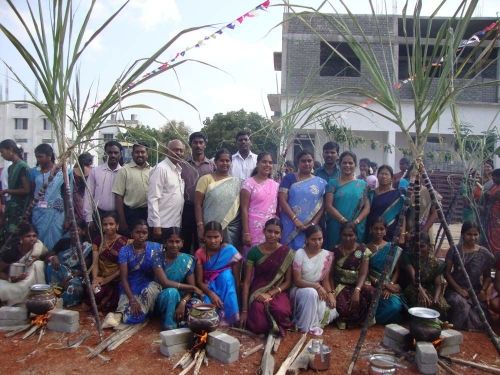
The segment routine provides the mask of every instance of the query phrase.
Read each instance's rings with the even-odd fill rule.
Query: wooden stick
[[[182,362],[186,360],[191,357],[191,353],[189,351],[185,353],[180,359],[173,367],[173,369],[177,368],[177,367],[181,366]]]
[[[287,370],[287,374],[291,374],[295,375],[299,374],[301,370],[307,370],[310,362],[314,355],[310,353],[308,349],[312,344],[312,338],[304,347],[303,349],[291,364]]]
[[[41,340],[41,339],[45,332],[45,328],[47,327],[44,326],[42,327],[41,328],[39,332],[39,336],[37,341],[37,345]]]
[[[121,337],[119,339],[114,341],[107,347],[107,351],[111,351],[114,350],[127,340],[132,336],[138,332],[147,325],[148,321],[146,319],[146,321],[140,324],[138,324],[134,326],[130,329]]]
[[[465,360],[457,358],[446,357],[442,357],[450,361],[450,362],[464,365],[475,368],[480,369],[487,372],[495,374],[500,374],[500,368],[478,363],[472,362]]]
[[[278,350],[281,342],[281,337],[276,337],[274,341],[274,344],[272,350],[273,353],[277,353]]]
[[[193,360],[179,375],[186,375],[195,365],[200,354],[200,351],[197,351]]]
[[[262,335],[259,335],[245,329],[234,327],[228,327],[228,329],[244,334],[253,338],[262,338]]]
[[[110,344],[117,340],[118,340],[132,328],[132,326],[129,327],[122,331],[116,332],[112,334],[95,347],[93,351],[86,357],[91,358],[92,358],[96,356],[106,349]]]
[[[26,330],[32,325],[29,324],[27,324],[14,330],[5,334],[4,336],[7,337],[11,337],[17,334]]]
[[[277,375],[286,375],[287,370],[296,357],[300,352],[305,341],[307,337],[307,334],[303,334],[299,341],[297,343],[289,354],[285,359],[281,366],[276,374]]]
[[[264,346],[264,344],[259,344],[254,347],[243,352],[241,356],[243,358],[245,358],[257,352],[263,348]]]
[[[33,334],[38,330],[39,326],[35,325],[32,325],[31,329],[23,335],[22,340],[23,338],[23,340],[27,338]]]
[[[205,349],[202,349],[200,354],[196,362],[195,367],[193,373],[193,375],[199,375],[200,370],[201,366],[202,365],[206,354],[205,353]]]
[[[460,374],[447,365],[444,361],[440,360],[438,360],[438,366],[442,367],[446,372],[452,375],[460,375]]]
[[[181,362],[181,366],[180,366],[183,370],[187,368],[193,361],[193,357],[188,357],[182,364]]]
[[[271,334],[269,334],[267,338],[266,344],[263,355],[260,368],[260,374],[263,375],[272,375],[274,371],[275,363],[274,358],[271,354],[271,351],[273,347],[275,342],[275,337]]]

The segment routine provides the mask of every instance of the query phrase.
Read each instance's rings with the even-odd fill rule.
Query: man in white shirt
[[[236,134],[236,143],[238,148],[238,152],[232,155],[232,160],[230,174],[234,177],[238,177],[243,180],[251,176],[252,172],[256,166],[257,160],[257,155],[250,150],[251,146],[250,133],[244,130],[240,131]]]
[[[153,169],[150,174],[148,194],[147,198],[148,204],[148,224],[153,230],[153,238],[156,240],[161,240],[163,231],[168,228],[173,227],[180,227],[184,202],[184,181],[181,174],[182,170],[181,163],[183,159],[185,148],[184,144],[179,140],[173,140],[168,143],[167,157]]]

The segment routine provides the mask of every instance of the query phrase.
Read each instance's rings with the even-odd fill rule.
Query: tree
[[[236,134],[241,130],[249,130],[251,134],[252,146],[252,151],[256,153],[267,151],[273,155],[274,160],[276,160],[277,148],[277,144],[271,135],[274,125],[271,120],[268,119],[255,112],[248,113],[242,109],[238,111],[232,111],[225,114],[219,113],[215,114],[212,119],[208,118],[203,122],[204,126],[201,130],[208,136],[208,144],[206,150],[207,157],[212,157],[219,148],[226,148],[233,153],[237,151],[235,139]]]

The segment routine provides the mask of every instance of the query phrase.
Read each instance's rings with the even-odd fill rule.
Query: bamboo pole
[[[266,344],[262,358],[260,368],[260,374],[263,375],[271,375],[274,373],[274,369],[275,363],[274,358],[271,353],[273,347],[275,342],[275,337],[271,334],[269,334],[267,338]]]
[[[352,374],[356,362],[366,337],[369,325],[375,315],[380,297],[382,293],[382,287],[393,261],[396,251],[397,246],[396,243],[392,242],[388,255],[385,261],[383,271],[380,275],[377,281],[377,286],[375,294],[370,306],[367,316],[363,324],[358,341],[351,358],[351,362],[348,368],[348,374]],[[411,177],[410,184],[406,194],[405,202],[400,212],[397,224],[394,233],[394,239],[399,238],[400,232],[407,212],[411,204],[410,196],[415,183],[414,177]]]
[[[62,170],[65,188],[64,193],[66,204],[67,206],[65,207],[66,213],[69,217],[71,228],[70,232],[72,242],[76,247],[78,256],[80,261],[84,279],[91,304],[97,329],[99,336],[99,338],[102,342],[103,336],[103,332],[98,310],[88,272],[83,252],[82,244],[78,235],[78,229],[74,210],[72,194],[71,195],[70,184],[67,165],[67,159],[62,160]]]
[[[289,354],[285,359],[281,366],[276,374],[277,375],[286,375],[287,371],[289,367],[295,359],[300,352],[305,341],[307,337],[307,334],[303,334],[299,341],[297,343]]]
[[[447,357],[443,357],[450,361],[452,363],[454,363],[464,365],[482,370],[491,373],[500,375],[500,368],[490,366],[469,361],[463,360],[463,359]]]
[[[486,317],[476,294],[474,290],[470,279],[464,265],[462,257],[454,241],[449,227],[443,212],[441,204],[438,200],[431,182],[426,170],[422,164],[422,174],[424,181],[424,183],[428,190],[431,198],[432,203],[435,207],[437,211],[439,219],[442,223],[451,251],[455,252],[457,258],[468,288],[468,292],[478,312],[480,319],[483,324],[486,331],[497,351],[500,355],[500,340],[491,327]]]

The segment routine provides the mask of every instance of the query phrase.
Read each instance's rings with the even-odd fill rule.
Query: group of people
[[[385,324],[403,321],[408,307],[422,305],[437,309],[459,329],[481,329],[481,323],[471,301],[458,256],[462,259],[476,292],[484,302],[492,280],[490,271],[495,267],[494,258],[488,249],[478,245],[479,226],[472,222],[463,222],[459,256],[450,251],[444,263],[435,257],[430,229],[437,215],[427,190],[422,186],[420,208],[411,202],[407,217],[399,219],[410,174],[408,161],[402,158],[398,175],[387,165],[378,166],[363,158],[358,168],[357,155],[349,151],[340,152],[338,143],[328,141],[323,147],[324,164],[315,167],[314,154],[306,150],[296,154],[296,162],[279,181],[273,178],[273,158],[269,152],[253,154],[249,132],[241,131],[236,134],[236,154],[220,148],[210,160],[205,154],[208,138],[201,132],[191,133],[188,142],[192,152],[186,158],[184,142],[172,139],[167,145],[166,158],[152,168],[148,163],[148,148],[141,144],[132,145],[132,162],[121,165],[122,147],[118,141],[108,141],[104,147],[106,162],[94,168],[91,154],[81,154],[70,174],[70,186],[66,186],[52,148],[44,143],[35,148],[37,167],[30,169],[22,159],[22,153],[13,140],[0,141],[0,156],[12,163],[8,168],[8,186],[0,191],[5,200],[1,238],[3,246],[0,256],[0,303],[12,305],[23,303],[33,283],[49,283],[59,292],[66,307],[91,304],[75,243],[69,236],[68,205],[64,195],[71,194],[84,256],[91,278],[91,290],[100,311],[108,315],[108,322],[141,323],[151,314],[159,314],[164,329],[174,329],[186,320],[187,310],[196,303],[215,304],[224,324],[240,324],[257,333],[275,332],[282,335],[293,326],[304,332],[321,333],[323,327],[335,321],[339,328],[358,325],[364,321],[379,282],[383,291],[373,323]],[[9,265],[20,262],[26,268],[21,275],[9,277]],[[389,256],[390,268],[385,280],[379,281]],[[500,169],[492,173],[496,188],[500,183]],[[31,208],[30,222],[22,221],[27,208]],[[400,234],[396,237],[397,221],[402,223]],[[419,222],[415,221],[415,209],[421,213]],[[416,226],[420,227],[418,240],[414,237]],[[491,198],[498,205],[498,193]]]

